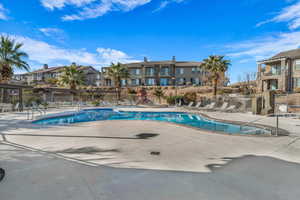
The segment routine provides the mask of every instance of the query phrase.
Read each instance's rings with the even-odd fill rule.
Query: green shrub
[[[26,107],[31,106],[32,106],[33,103],[36,103],[37,105],[41,105],[43,102],[41,98],[36,96],[33,96],[29,97],[29,98],[25,100],[25,106],[28,106]]]
[[[94,101],[93,100],[92,105],[96,107],[100,106],[100,102],[98,101]]]
[[[183,99],[183,97],[179,95],[175,96],[166,96],[165,98],[168,104],[171,105],[175,105],[177,101],[178,102],[180,102],[178,101]]]

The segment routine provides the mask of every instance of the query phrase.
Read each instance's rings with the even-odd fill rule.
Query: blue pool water
[[[241,128],[241,126],[233,124],[218,122],[210,120],[198,115],[178,112],[134,112],[116,111],[112,109],[90,109],[88,110],[84,110],[73,114],[55,117],[51,118],[41,119],[33,122],[34,124],[45,125],[59,125],[76,123],[83,122],[95,121],[108,120],[146,120],[159,121],[170,122],[183,125],[199,128],[211,131],[221,132],[229,134],[259,135],[264,134],[270,134],[270,131],[262,129],[255,127],[245,127]]]

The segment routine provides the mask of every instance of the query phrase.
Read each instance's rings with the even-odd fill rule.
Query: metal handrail
[[[30,120],[30,119],[29,117],[31,113],[31,120],[33,120],[34,118],[34,112],[37,111],[41,114],[39,115],[46,115],[46,110],[43,110],[37,107],[33,107],[33,105],[29,110],[28,108],[27,116],[27,120]]]
[[[276,116],[276,127],[275,136],[278,136],[279,130],[279,115],[277,114],[270,114],[268,115],[267,115],[262,118],[256,119],[249,122],[243,123],[245,124],[240,125],[240,129],[242,132],[243,127],[249,126],[250,125],[254,123],[262,120],[267,118],[268,117],[272,116]],[[265,127],[261,127],[260,129],[266,130],[269,128]],[[272,135],[272,130],[271,133]]]

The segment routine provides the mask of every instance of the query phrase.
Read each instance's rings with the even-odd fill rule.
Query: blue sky
[[[294,0],[155,0],[21,0],[0,0],[0,33],[8,35],[25,44],[23,50],[29,54],[29,62],[33,70],[46,63],[51,66],[67,64],[73,62],[92,65],[99,69],[111,62],[132,62],[142,60],[145,55],[151,60],[167,60],[174,56],[179,60],[188,60],[199,61],[212,54],[226,55],[232,62],[229,73],[233,83],[246,72],[256,72],[256,61],[271,56],[279,51],[292,49],[300,47],[300,0]]]

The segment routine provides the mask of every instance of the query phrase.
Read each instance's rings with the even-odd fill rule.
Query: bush
[[[94,101],[93,100],[92,105],[96,107],[100,106],[100,102],[98,101]]]
[[[171,105],[175,105],[177,101],[178,102],[180,102],[178,101],[183,99],[183,97],[181,96],[166,96],[165,98],[168,104]]]
[[[197,100],[197,96],[196,92],[188,92],[184,94],[183,98],[184,102],[188,102],[186,103],[192,102],[196,102]]]
[[[41,105],[43,102],[41,98],[40,97],[32,96],[33,97],[29,97],[26,101],[25,99],[25,106],[30,107],[28,106],[32,106],[33,103],[36,103],[37,105]]]

